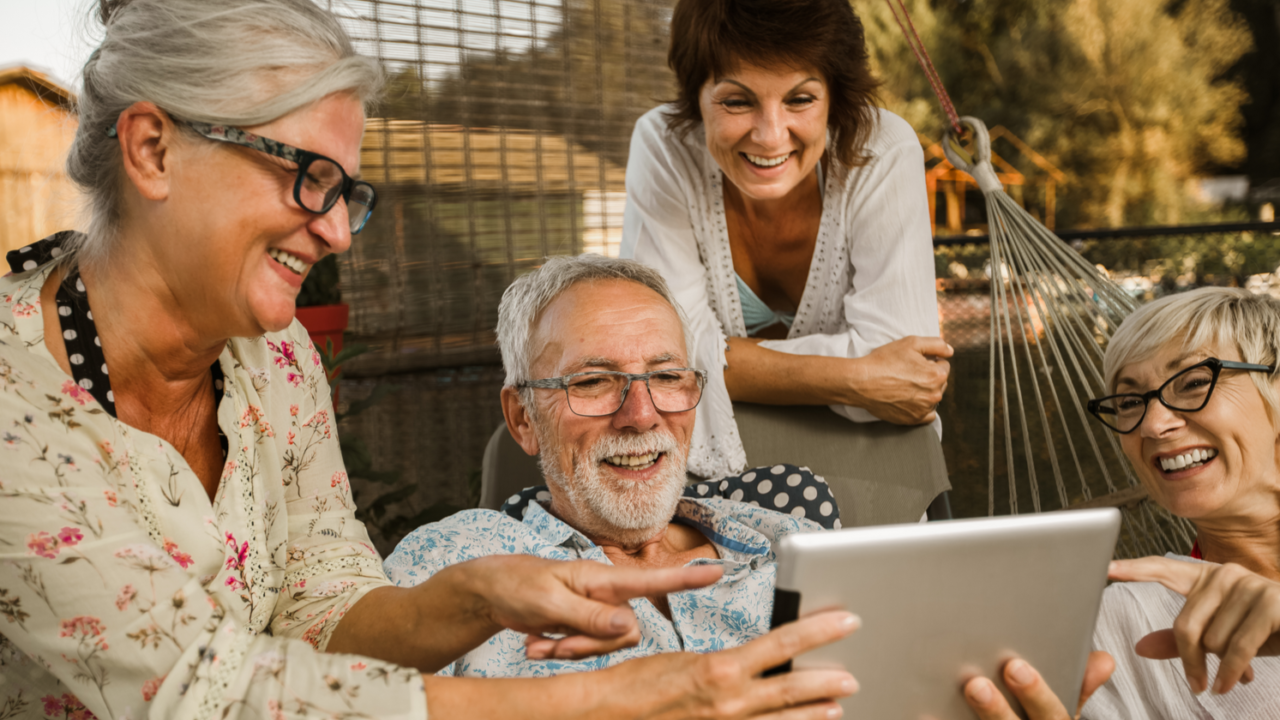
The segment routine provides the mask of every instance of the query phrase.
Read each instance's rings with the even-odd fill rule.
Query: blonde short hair
[[[1267,295],[1260,295],[1238,288],[1205,287],[1159,299],[1139,308],[1120,325],[1107,347],[1104,359],[1104,377],[1108,393],[1114,393],[1119,372],[1128,365],[1146,360],[1171,343],[1179,343],[1181,352],[1191,352],[1211,346],[1236,348],[1244,362],[1275,366],[1280,355],[1280,302]],[[1276,369],[1271,373],[1249,373],[1264,400],[1272,425],[1280,424],[1280,400],[1272,384],[1280,374]]]

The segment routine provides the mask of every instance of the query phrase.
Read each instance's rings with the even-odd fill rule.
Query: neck
[[[759,199],[746,196],[731,182],[725,181],[725,199],[730,208],[740,213],[746,220],[754,225],[767,225],[807,207],[806,203],[816,198],[820,201],[821,191],[815,171],[807,174],[803,180],[787,194],[778,198]]]
[[[1196,521],[1197,537],[1203,559],[1217,563],[1235,563],[1269,579],[1280,581],[1280,553],[1276,552],[1280,545],[1280,512],[1271,511],[1262,516],[1227,521]]]
[[[202,314],[183,307],[179,294],[173,291],[171,274],[158,271],[155,261],[142,253],[129,251],[130,243],[121,243],[103,264],[82,267],[81,274],[89,293],[95,322],[110,369],[113,393],[131,395],[145,404],[164,401],[164,397],[205,382],[210,368],[224,348],[228,338],[198,324]]]
[[[641,554],[661,544],[666,534],[668,525],[633,530],[617,528],[579,512],[561,497],[559,493],[552,489],[552,500],[545,507],[549,513],[561,520],[599,546],[631,555]]]

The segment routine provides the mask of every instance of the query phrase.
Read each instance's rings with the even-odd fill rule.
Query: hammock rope
[[[926,76],[949,122],[941,143],[948,162],[971,177],[984,196],[990,235],[990,280],[988,464],[988,514],[1106,506],[1120,507],[1125,519],[1116,551],[1117,558],[1188,551],[1194,538],[1194,526],[1147,499],[1114,434],[1094,421],[1085,410],[1087,399],[1107,394],[1101,370],[1105,349],[1116,328],[1139,303],[1021,207],[1005,190],[992,164],[990,136],[982,120],[957,113],[902,0],[885,0]],[[997,474],[1002,467],[1008,508],[997,508]]]

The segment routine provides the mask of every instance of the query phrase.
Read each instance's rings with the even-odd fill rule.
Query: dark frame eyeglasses
[[[248,132],[239,128],[178,119],[174,121],[187,125],[204,138],[250,148],[295,163],[298,167],[292,195],[300,208],[315,214],[324,214],[331,210],[340,198],[347,202],[350,232],[355,235],[363,229],[377,203],[376,191],[370,183],[350,178],[341,164],[331,158]],[[116,136],[116,127],[107,128],[107,136]]]
[[[574,373],[558,377],[518,382],[517,389],[531,388],[564,390],[570,410],[579,416],[588,417],[603,417],[612,415],[622,408],[633,382],[643,381],[656,409],[665,413],[678,413],[693,410],[699,403],[708,377],[705,371],[683,367],[663,369],[637,374],[614,371],[589,371]],[[609,412],[582,411],[578,408],[591,407],[592,403],[584,403],[584,397],[579,393],[576,408],[574,388],[582,388],[585,393],[593,380],[616,379],[623,382],[616,404]],[[670,376],[673,391],[682,388],[685,393],[696,391],[690,402],[688,396],[676,404],[688,407],[671,407],[669,403],[680,398],[680,394],[675,392],[664,392],[661,386],[656,396],[650,379],[662,376]],[[612,404],[611,397],[609,402],[600,403],[598,399],[594,404],[604,408]],[[691,376],[695,387],[687,386]]]
[[[1209,358],[1177,372],[1156,389],[1145,393],[1124,393],[1088,400],[1087,410],[1104,424],[1119,434],[1128,434],[1141,426],[1152,399],[1156,399],[1168,409],[1178,412],[1197,412],[1207,406],[1218,381],[1221,371],[1225,369],[1255,372],[1274,372],[1275,366],[1221,360],[1216,358]],[[1191,406],[1179,406],[1177,399],[1169,400],[1164,396],[1166,390],[1180,380],[1187,381],[1186,376],[1207,367],[1211,374],[1201,399],[1197,393],[1190,396]],[[1131,411],[1137,408],[1140,402],[1142,411],[1135,416],[1132,412],[1122,420],[1121,414],[1127,409]]]

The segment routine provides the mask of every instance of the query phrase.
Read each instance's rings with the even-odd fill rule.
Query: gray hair
[[[542,311],[561,294],[579,282],[616,279],[635,282],[655,291],[675,310],[681,324],[687,351],[692,348],[688,332],[688,323],[663,278],[657,271],[634,260],[609,258],[595,254],[584,254],[579,256],[549,258],[540,268],[515,280],[504,292],[499,308],[497,335],[505,372],[505,385],[511,387],[530,379],[533,331]],[[526,407],[532,409],[527,396],[523,396]]]
[[[1280,353],[1280,301],[1239,288],[1206,287],[1158,299],[1139,308],[1122,323],[1108,344],[1104,359],[1104,379],[1109,392],[1114,392],[1119,372],[1128,365],[1148,359],[1170,343],[1179,343],[1181,352],[1191,352],[1212,346],[1236,348],[1244,362],[1275,366]],[[1249,373],[1264,400],[1273,426],[1280,422],[1280,400],[1273,386],[1280,373],[1279,368],[1270,374]]]
[[[308,0],[99,0],[98,18],[105,27],[105,37],[83,67],[83,90],[76,103],[80,122],[67,161],[68,176],[86,193],[88,208],[87,238],[74,250],[84,262],[103,258],[118,229],[120,193],[124,178],[118,141],[106,135],[121,113],[136,102],[147,101],[182,119],[219,125],[252,126],[269,122],[338,92],[351,91],[368,106],[377,100],[384,80],[376,60],[358,55],[336,16]]]

